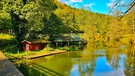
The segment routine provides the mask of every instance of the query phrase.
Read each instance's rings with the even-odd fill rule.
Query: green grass
[[[12,58],[17,59],[17,60],[21,59],[25,56],[30,56],[31,55],[38,54],[46,52],[49,52],[55,49],[48,47],[45,48],[43,50],[33,51],[27,51],[23,52],[25,51],[19,52],[18,50],[18,53],[14,53],[4,52],[4,53],[8,58],[12,60]]]
[[[24,53],[24,51],[16,53],[12,53],[6,52],[3,53],[7,56],[5,57],[9,57],[7,58],[17,66],[21,66],[19,65],[24,64],[28,65],[30,62],[30,60],[24,58],[31,55],[33,55],[38,54],[46,52],[49,52],[55,49],[48,47],[44,48],[43,50],[35,51],[25,51]]]

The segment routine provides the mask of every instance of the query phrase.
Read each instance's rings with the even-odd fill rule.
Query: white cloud
[[[84,1],[82,0],[57,0],[59,1],[66,4],[76,3],[80,3]]]
[[[120,4],[118,5],[125,5],[126,4],[126,0],[121,0]]]
[[[110,0],[109,4],[108,2],[107,5],[108,7],[113,8],[115,5],[117,1],[118,0]],[[125,4],[126,2],[126,0],[120,0],[118,4],[116,4],[120,6]]]
[[[117,0],[110,0],[109,4],[108,2],[107,5],[108,7],[113,8],[115,4],[115,1]]]
[[[63,2],[68,5],[69,4],[71,3],[67,1]]]
[[[122,5],[125,4],[125,0],[122,0],[121,3]]]
[[[84,4],[84,7],[90,7],[91,8],[94,4],[95,6],[95,3],[92,3],[88,4]]]

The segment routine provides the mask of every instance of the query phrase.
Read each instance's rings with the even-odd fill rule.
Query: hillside
[[[61,3],[56,0],[35,0],[37,1],[29,0],[15,0],[17,1],[11,0],[12,1],[6,0],[2,0],[0,3],[1,4],[0,9],[0,32],[6,32],[8,33],[10,29],[10,31],[15,37],[19,42],[25,39],[37,39],[47,37],[49,36],[50,37],[54,35],[61,35],[64,33],[70,33],[71,31],[75,33],[76,32],[84,32],[83,38],[87,40],[90,43],[98,42],[99,44],[102,43],[106,44],[106,45],[111,43],[120,42],[122,37],[125,35],[129,35],[132,34],[132,30],[130,29],[133,27],[128,25],[133,25],[132,23],[134,19],[134,17],[130,17],[134,12],[129,13],[126,15],[121,19],[118,18],[120,17],[115,16],[115,17],[103,14],[96,13],[92,12],[89,10],[84,10],[83,6],[81,9],[79,9],[73,8],[64,4]],[[129,19],[126,23],[124,22],[128,19]]]

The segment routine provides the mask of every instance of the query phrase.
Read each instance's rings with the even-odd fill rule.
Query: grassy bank
[[[11,61],[15,63],[17,60],[21,60],[26,56],[38,54],[46,52],[49,52],[55,50],[55,49],[48,47],[44,48],[43,50],[35,51],[27,51],[23,52],[25,51],[21,52],[15,53],[4,52],[4,53]]]
[[[21,64],[29,64],[29,60],[25,59],[24,58],[31,55],[40,54],[47,52],[53,51],[56,50],[62,50],[73,51],[77,51],[81,48],[77,45],[68,46],[60,47],[50,47],[48,46],[43,49],[44,50],[32,51],[24,51],[26,52],[22,51],[19,51],[19,49],[17,45],[21,42],[19,42],[17,41],[14,36],[12,36],[8,34],[1,33],[0,36],[0,43],[1,41],[0,45],[0,49],[6,56],[7,57],[8,57],[10,61],[14,63],[15,65],[19,66]]]

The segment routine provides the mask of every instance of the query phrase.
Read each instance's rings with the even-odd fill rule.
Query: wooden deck
[[[24,57],[24,58],[29,59],[33,59],[41,57],[53,55],[63,53],[67,52],[66,51],[60,50],[54,50],[56,51],[46,52],[39,54],[37,54],[29,56]]]
[[[24,76],[11,62],[6,58],[4,54],[0,51],[0,76]]]

